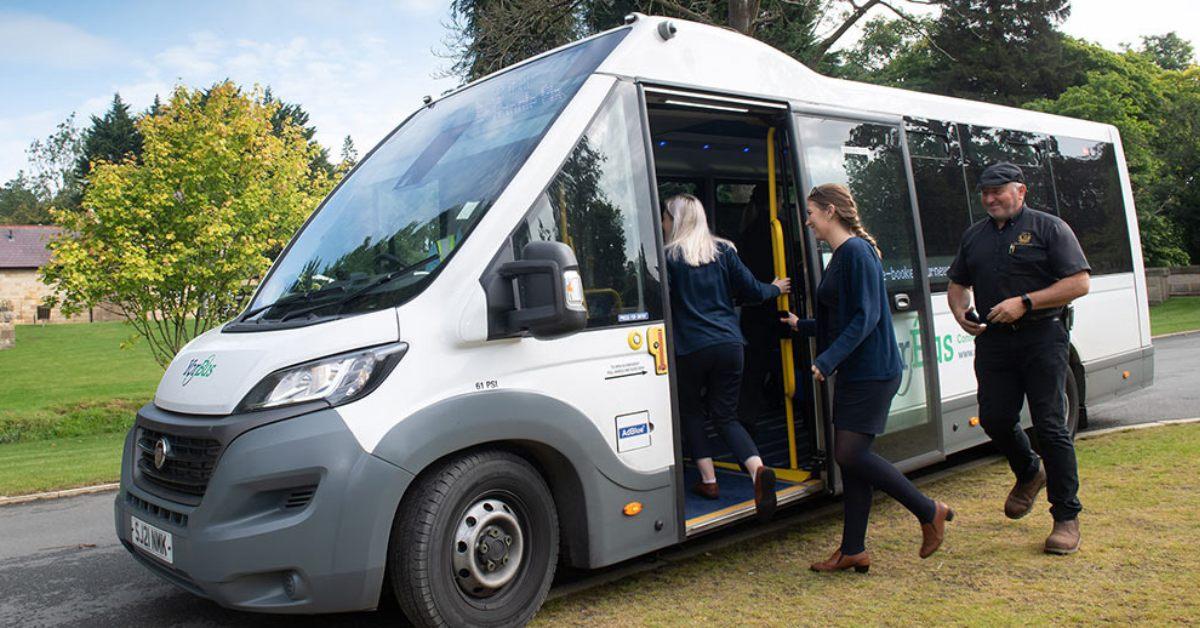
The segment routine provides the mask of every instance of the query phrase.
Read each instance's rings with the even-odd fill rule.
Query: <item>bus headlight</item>
[[[396,343],[327,357],[278,370],[267,376],[252,389],[240,403],[237,411],[244,412],[266,409],[324,399],[330,406],[340,405],[362,397],[374,390],[386,377],[407,351],[408,343]]]

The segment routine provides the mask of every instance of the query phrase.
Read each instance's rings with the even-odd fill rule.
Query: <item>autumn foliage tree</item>
[[[257,90],[247,93],[228,81],[203,92],[177,86],[169,101],[137,122],[144,141],[141,162],[97,163],[91,170],[81,212],[54,211],[55,220],[65,229],[51,245],[53,260],[42,269],[43,278],[55,291],[54,298],[68,314],[108,303],[119,309],[138,335],[148,342],[157,361],[164,366],[190,339],[240,311],[253,288],[283,246],[333,184],[323,172],[309,168],[318,148],[307,140],[302,126],[292,122],[273,128],[278,103]]]

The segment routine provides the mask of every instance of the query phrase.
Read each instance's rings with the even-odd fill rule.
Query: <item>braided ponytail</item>
[[[833,183],[816,186],[806,198],[820,206],[833,206],[835,213],[839,220],[852,234],[865,240],[873,247],[877,255],[882,259],[882,254],[876,240],[862,225],[856,203],[850,191],[845,185]]]

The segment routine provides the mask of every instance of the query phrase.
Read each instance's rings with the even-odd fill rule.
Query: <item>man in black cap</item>
[[[1075,552],[1080,544],[1077,464],[1072,439],[1066,425],[1064,393],[1068,356],[1068,334],[1063,318],[1063,307],[1089,291],[1090,267],[1070,227],[1058,217],[1025,206],[1026,187],[1020,167],[1002,161],[986,168],[979,178],[980,197],[989,216],[966,229],[958,253],[949,270],[948,304],[961,327],[976,338],[975,362],[980,418],[984,430],[1007,459],[1017,480],[1004,505],[1005,515],[1015,520],[1029,514],[1041,489],[1046,486],[1055,526],[1043,546],[1047,553],[1066,554]],[[1042,456],[1040,461],[1019,423],[1019,411],[1026,396]],[[974,291],[975,308],[970,307]]]

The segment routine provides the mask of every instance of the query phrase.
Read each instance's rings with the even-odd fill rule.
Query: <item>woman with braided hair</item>
[[[880,251],[873,237],[862,226],[855,201],[846,185],[828,184],[815,187],[807,197],[807,225],[818,239],[826,242],[834,249],[817,290],[817,319],[803,320],[788,312],[786,321],[798,335],[817,337],[818,354],[812,367],[813,376],[820,381],[836,374],[833,398],[834,456],[842,471],[844,492],[844,527],[841,545],[828,560],[812,564],[813,571],[826,572],[854,569],[865,573],[871,564],[864,544],[874,488],[879,488],[905,506],[920,521],[922,534],[919,556],[924,559],[941,547],[946,522],[955,514],[947,505],[925,496],[890,463],[870,450],[874,438],[884,432],[891,402],[900,387],[902,365],[896,342],[883,276]]]

